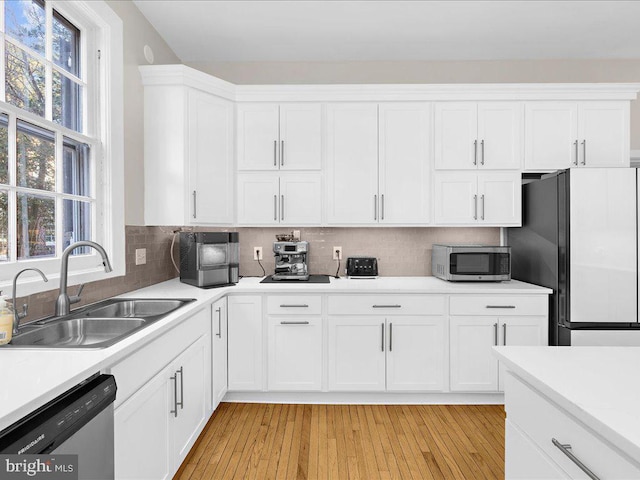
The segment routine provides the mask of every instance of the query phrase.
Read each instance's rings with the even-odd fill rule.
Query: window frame
[[[16,118],[56,132],[56,157],[59,165],[62,160],[63,136],[89,145],[91,149],[92,204],[95,209],[92,239],[102,245],[109,255],[113,269],[112,273],[105,273],[100,256],[92,248],[89,254],[69,257],[68,285],[72,285],[125,275],[124,186],[123,32],[122,21],[103,0],[75,1],[46,0],[45,7],[50,14],[45,18],[52,19],[52,8],[81,31],[80,62],[81,67],[80,78],[83,83],[84,133],[80,133],[0,100],[0,111],[9,114],[9,139],[16,139]],[[25,268],[40,268],[47,276],[50,282],[44,283],[34,271],[20,277],[18,292],[19,297],[59,287],[60,257],[62,252],[61,219],[56,219],[56,257],[36,258],[17,261],[14,256],[10,261],[0,263],[0,289],[9,293],[14,274]],[[9,204],[9,219],[8,232],[15,243],[16,236],[16,207]],[[49,79],[46,89],[47,109],[51,108],[51,75],[46,75]],[[15,180],[15,156],[9,153],[11,178]],[[4,42],[0,43],[0,61],[4,70]],[[0,98],[4,98],[5,82],[4,77],[0,81]],[[56,168],[57,185],[61,180],[61,168]],[[0,2],[0,15],[4,17],[4,2]],[[23,189],[13,186],[17,191]],[[56,202],[62,202],[61,196]]]

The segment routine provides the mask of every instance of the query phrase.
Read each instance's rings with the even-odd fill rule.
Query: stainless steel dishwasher
[[[78,478],[84,480],[114,480],[114,423],[113,404],[116,394],[115,378],[111,375],[95,374],[13,424],[0,432],[0,453],[12,455],[51,454],[65,454],[78,455]]]

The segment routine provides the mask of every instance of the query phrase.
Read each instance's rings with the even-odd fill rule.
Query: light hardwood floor
[[[444,405],[407,406],[351,405],[300,405],[224,403],[219,406],[175,477],[181,480],[222,479],[306,479],[369,480],[486,479],[491,480],[504,478],[504,406]]]

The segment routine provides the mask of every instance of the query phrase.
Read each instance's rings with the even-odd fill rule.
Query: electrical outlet
[[[332,252],[333,250],[333,260],[342,260],[342,247],[340,246],[334,246]]]
[[[262,260],[263,258],[262,247],[258,246],[256,247],[254,247],[254,252],[253,259],[256,260]]]
[[[140,249],[136,249],[135,252],[135,264],[138,265],[142,265],[146,264],[146,248],[142,248]]]

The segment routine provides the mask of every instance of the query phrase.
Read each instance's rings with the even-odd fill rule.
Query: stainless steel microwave
[[[505,246],[461,245],[448,245],[434,244],[432,251],[432,275],[448,281],[511,281],[511,247]]]

